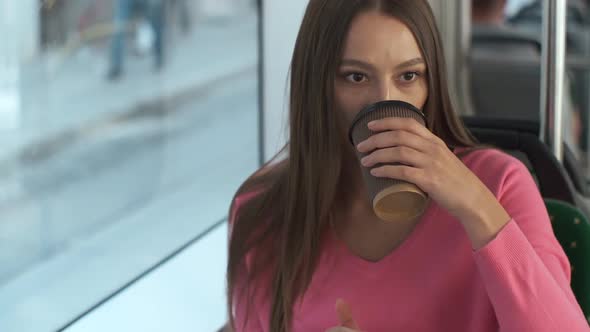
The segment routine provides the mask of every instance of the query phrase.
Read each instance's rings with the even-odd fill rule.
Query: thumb
[[[336,302],[336,310],[341,326],[344,327],[350,328],[355,330],[360,331],[360,328],[353,318],[351,308],[350,310],[350,305],[343,300],[339,298]]]

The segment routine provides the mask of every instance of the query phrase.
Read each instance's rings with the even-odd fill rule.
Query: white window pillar
[[[15,129],[19,126],[20,110],[21,106],[20,99],[20,56],[19,25],[18,8],[22,5],[21,2],[6,0],[0,0],[0,39],[2,42],[0,44],[0,130],[10,130]]]
[[[264,160],[268,160],[276,154],[288,139],[288,99],[289,95],[288,72],[296,38],[308,0],[293,0],[285,1],[265,0],[263,6],[263,32],[264,66],[263,70],[264,92],[263,108],[264,114]]]

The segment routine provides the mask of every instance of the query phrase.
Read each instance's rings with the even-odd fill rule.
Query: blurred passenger
[[[524,6],[510,19],[511,23],[519,25],[535,25],[540,27],[542,23],[543,13],[543,2],[539,0],[534,0],[529,4]],[[589,4],[588,0],[567,0],[567,20],[568,26],[586,26],[590,24],[589,8]]]
[[[506,0],[472,0],[472,20],[473,24],[482,25],[490,25],[497,26],[504,25],[505,21],[505,13],[507,2]]]

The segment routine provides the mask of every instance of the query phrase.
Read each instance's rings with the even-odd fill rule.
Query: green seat
[[[555,235],[563,248],[569,260],[572,267],[571,280],[571,287],[585,315],[590,323],[590,224],[586,216],[576,207],[568,203],[552,199],[545,199],[545,203],[550,217]]]

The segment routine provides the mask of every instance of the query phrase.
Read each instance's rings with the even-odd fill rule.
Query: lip
[[[357,114],[353,120],[348,132],[349,140],[354,146],[352,135],[353,129],[358,122],[368,113],[375,111],[375,110],[385,106],[394,106],[407,109],[416,113],[424,120],[424,123],[426,123],[426,118],[423,112],[411,104],[403,101],[397,100],[387,100],[381,101],[369,105],[365,107]]]

